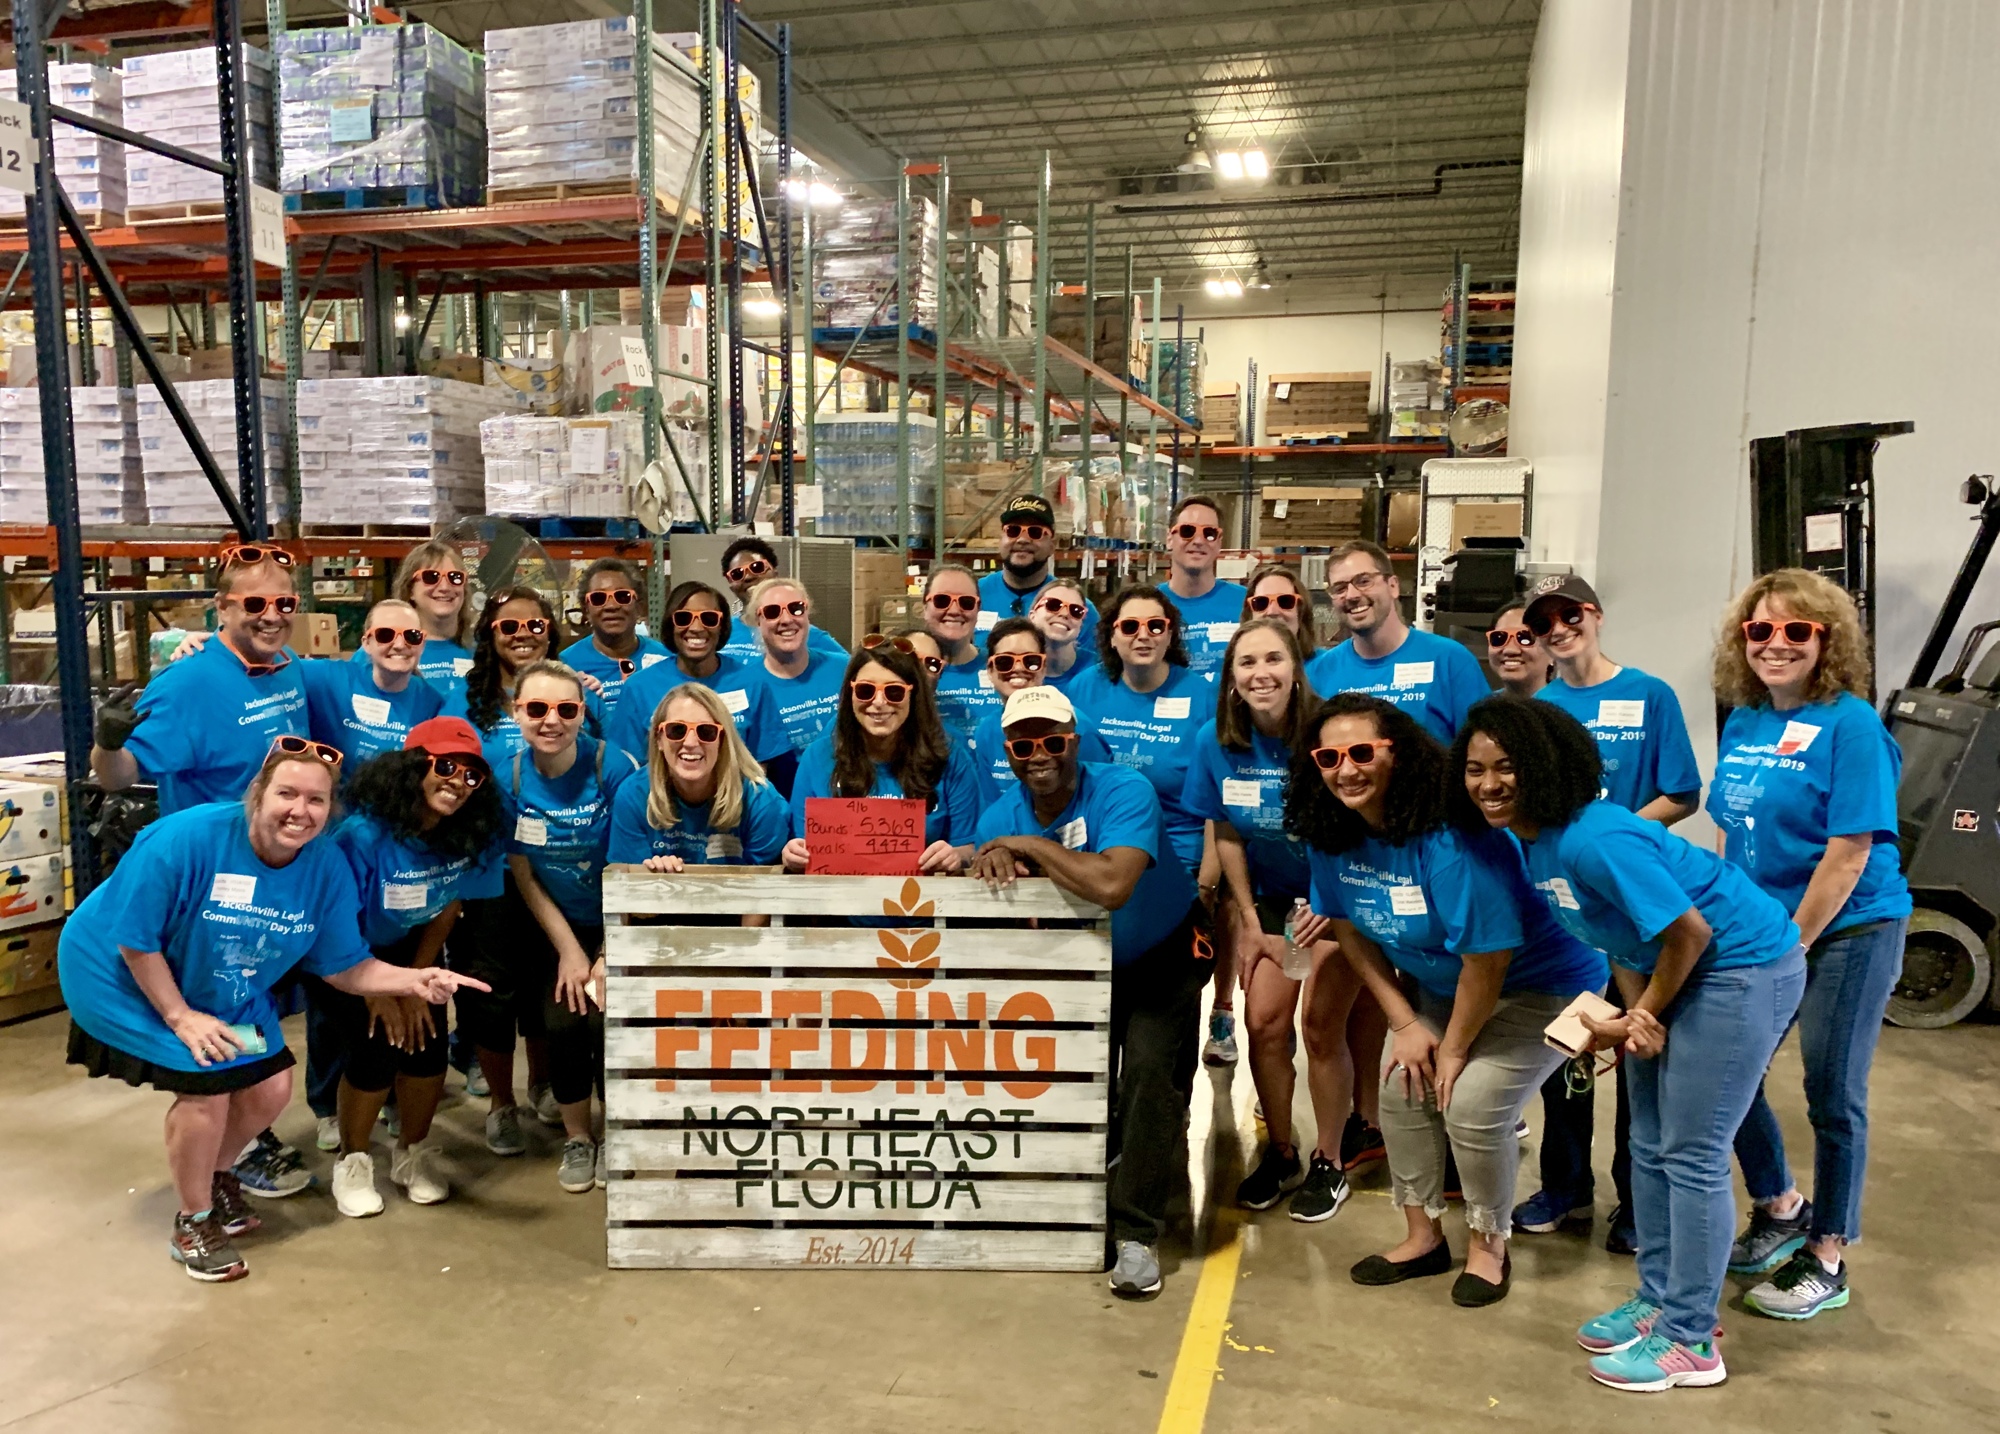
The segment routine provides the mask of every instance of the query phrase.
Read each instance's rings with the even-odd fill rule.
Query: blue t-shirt
[[[612,800],[619,785],[638,769],[627,753],[603,745],[587,737],[579,737],[576,760],[559,778],[544,777],[528,752],[496,771],[510,834],[507,851],[525,856],[548,893],[569,920],[592,925],[603,925],[601,882],[610,837]]]
[[[1019,591],[1009,583],[1002,568],[982,575],[978,582],[981,610],[977,618],[978,642],[984,650],[991,627],[1006,619],[1029,617],[1042,594],[1059,579],[1052,572],[1031,589]],[[1081,653],[1094,650],[1098,620],[1096,605],[1087,601],[1076,641]],[[1074,586],[1073,582],[1065,582],[1065,586]]]
[[[1544,829],[1524,848],[1530,877],[1558,921],[1579,939],[1607,953],[1615,964],[1649,976],[1658,958],[1661,932],[1693,907],[1713,930],[1711,944],[1698,965],[1703,970],[1763,964],[1781,958],[1797,944],[1799,931],[1776,901],[1758,889],[1739,868],[1609,800],[1599,800],[1584,808],[1568,825]]]
[[[847,658],[822,652],[809,652],[806,670],[796,677],[781,677],[771,672],[760,657],[756,665],[767,688],[791,751],[802,752],[831,727],[837,715],[842,695]]]
[[[753,665],[761,663],[765,654],[760,631],[754,623],[746,619],[739,605],[733,610],[730,641],[721,649],[724,655],[734,657]],[[843,663],[850,654],[833,635],[815,625],[808,625],[807,649],[814,654],[823,653]]]
[[[473,659],[472,652],[455,641],[433,637],[427,639],[420,651],[417,666],[417,674],[429,683],[448,702],[456,693],[462,698],[466,675],[470,670]],[[357,651],[350,660],[364,667],[371,665],[366,651]]]
[[[144,716],[126,743],[141,771],[157,783],[160,814],[164,817],[202,803],[239,801],[279,735],[310,736],[307,692],[299,660],[288,652],[277,672],[252,678],[241,660],[218,635],[196,652],[153,676],[139,696],[136,710]]]
[[[626,659],[614,658],[602,652],[592,637],[587,636],[562,650],[561,661],[576,671],[596,678],[602,685],[601,699],[607,719],[615,714],[623,688],[633,673],[664,661],[672,662],[672,655],[665,646],[650,637],[640,636],[636,648]]]
[[[699,682],[717,693],[731,712],[739,732],[754,758],[767,763],[792,751],[766,682],[761,658],[753,665],[727,655],[720,657],[717,670],[704,678],[689,678],[673,658],[642,669],[629,677],[617,711],[610,717],[605,732],[607,739],[645,765],[650,749],[652,717],[662,699],[684,683]]]
[[[1205,595],[1195,598],[1183,598],[1169,586],[1163,588],[1182,616],[1181,634],[1187,650],[1190,669],[1199,674],[1209,674],[1219,668],[1228,644],[1239,626],[1247,590],[1242,584],[1218,580]]]
[[[441,712],[444,699],[421,675],[413,675],[401,692],[385,692],[377,685],[372,666],[332,660],[307,660],[299,664],[307,692],[310,736],[343,752],[342,780],[350,780],[359,766],[384,752],[401,750],[410,729]]]
[[[1134,962],[1171,934],[1185,918],[1197,895],[1193,878],[1169,850],[1161,808],[1150,783],[1129,770],[1113,765],[1079,762],[1076,792],[1056,821],[1045,826],[1036,819],[1031,799],[1018,782],[981,816],[976,833],[979,845],[1005,835],[1044,837],[1073,850],[1100,853],[1118,846],[1144,850],[1150,862],[1124,906],[1111,913],[1114,964]]]
[[[454,901],[498,897],[504,890],[504,848],[497,842],[490,851],[474,856],[444,857],[420,842],[397,835],[375,814],[360,810],[347,818],[331,833],[331,841],[344,854],[360,895],[362,936],[372,948],[385,948],[436,919]]]
[[[988,711],[969,746],[974,761],[982,806],[991,805],[1004,789],[1019,784],[1004,747],[1005,734],[1001,724],[1001,711]],[[1113,759],[1108,749],[1094,732],[1079,728],[1078,755],[1080,761],[1110,763]]]
[[[1573,688],[1559,680],[1551,681],[1537,695],[1580,721],[1595,738],[1603,768],[1600,796],[1634,812],[1660,797],[1697,795],[1703,785],[1677,696],[1667,682],[1629,666],[1606,681],[1587,688]]]
[[[973,761],[964,746],[953,741],[947,765],[928,804],[925,843],[944,840],[960,846],[972,841],[980,806]],[[801,837],[805,835],[805,804],[808,798],[832,796],[835,733],[830,729],[801,754],[791,796],[791,835]],[[903,797],[902,786],[886,765],[877,763],[869,797]]]
[[[1343,692],[1357,692],[1396,704],[1419,722],[1442,743],[1451,744],[1472,703],[1491,695],[1492,691],[1477,660],[1461,643],[1413,628],[1395,652],[1379,660],[1360,656],[1349,639],[1307,661],[1306,676],[1315,693],[1324,698]]]
[[[696,806],[680,803],[678,823],[664,830],[652,826],[648,818],[650,781],[643,775],[622,784],[614,797],[608,861],[612,863],[638,864],[654,856],[678,856],[685,864],[770,865],[777,863],[790,833],[790,812],[784,797],[768,782],[745,783],[744,810],[736,828],[720,832],[711,825],[711,803]]]
[[[1221,746],[1214,721],[1208,722],[1196,736],[1182,796],[1182,807],[1195,818],[1228,822],[1243,840],[1255,895],[1289,901],[1306,895],[1311,881],[1306,846],[1283,828],[1290,750],[1283,742],[1252,729],[1250,750],[1238,752]]]
[[[1825,929],[1830,932],[1867,922],[1908,916],[1914,906],[1899,862],[1897,793],[1902,751],[1871,706],[1850,694],[1780,714],[1768,706],[1733,710],[1718,741],[1719,758],[1706,810],[1726,834],[1726,856],[1789,911],[1795,913],[1830,837],[1870,834],[1874,840],[1865,867],[1849,899]]]
[[[940,721],[958,743],[969,743],[983,720],[990,713],[998,713],[1004,706],[1004,699],[996,689],[983,650],[967,662],[946,666],[939,674],[934,687]]]
[[[1101,668],[1094,645],[1088,648],[1079,642],[1076,647],[1076,659],[1067,670],[1060,674],[1048,673],[1045,668],[1044,683],[1063,691],[1074,700],[1073,687],[1084,676]]]
[[[198,806],[165,816],[141,832],[126,855],[62,926],[57,967],[64,998],[77,1025],[103,1043],[156,1065],[178,1071],[217,1070],[261,1059],[248,1053],[203,1068],[162,1020],[132,975],[119,949],[161,953],[189,1006],[226,1023],[256,1026],[274,1054],[284,1043],[270,988],[296,965],[322,978],[346,970],[370,955],[355,917],[359,899],[347,864],[333,844],[316,838],[283,867],[267,867],[252,849],[240,800]]]
[[[1166,681],[1151,693],[1139,694],[1100,667],[1073,685],[1068,695],[1079,713],[1079,726],[1100,736],[1117,764],[1139,770],[1152,782],[1160,800],[1174,854],[1192,872],[1198,868],[1203,846],[1203,818],[1188,811],[1182,803],[1187,771],[1194,757],[1198,733],[1215,715],[1217,687],[1190,668],[1171,667]]]
[[[1605,957],[1562,929],[1532,890],[1518,846],[1505,832],[1466,835],[1452,828],[1437,828],[1399,846],[1370,838],[1357,848],[1337,855],[1309,849],[1312,911],[1346,919],[1380,947],[1386,959],[1433,994],[1448,999],[1455,994],[1464,953],[1513,952],[1503,982],[1503,995],[1524,991],[1563,995],[1600,990],[1609,978]]]

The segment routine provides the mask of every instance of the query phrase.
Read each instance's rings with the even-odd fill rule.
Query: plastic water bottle
[[[1294,936],[1295,926],[1310,913],[1309,903],[1303,898],[1297,898],[1285,924],[1284,933],[1287,943],[1286,950],[1281,966],[1286,977],[1296,980],[1302,980],[1311,974],[1313,963],[1311,948],[1299,946]]]

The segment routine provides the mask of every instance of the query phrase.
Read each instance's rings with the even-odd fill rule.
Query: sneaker
[[[1235,1033],[1234,1011],[1218,1009],[1211,1012],[1208,1038],[1204,1046],[1202,1057],[1204,1063],[1211,1066],[1234,1066],[1240,1057]]]
[[[1594,1354],[1611,1354],[1631,1348],[1650,1333],[1661,1312],[1660,1306],[1636,1296],[1624,1304],[1583,1324],[1577,1331],[1577,1342],[1581,1348]]]
[[[1344,1176],[1327,1157],[1315,1152],[1310,1159],[1310,1166],[1304,1182],[1293,1197],[1289,1209],[1290,1219],[1304,1223],[1318,1223],[1332,1218],[1351,1195],[1351,1190]]]
[[[1138,1241],[1120,1240],[1117,1245],[1117,1260],[1110,1274],[1109,1287],[1115,1294],[1125,1298],[1138,1298],[1156,1293],[1164,1286],[1156,1248]]]
[[[176,1214],[169,1248],[170,1256],[184,1267],[190,1277],[203,1282],[229,1282],[246,1277],[248,1266],[233,1246],[211,1211],[200,1215]]]
[[[351,1218],[363,1218],[381,1213],[385,1204],[374,1183],[375,1169],[372,1155],[365,1151],[356,1151],[341,1157],[335,1164],[332,1183],[335,1202],[340,1213]]]
[[[1627,1207],[1621,1204],[1614,1207],[1604,1243],[1606,1251],[1615,1255],[1637,1256],[1636,1226]]]
[[[556,1129],[562,1126],[561,1110],[553,1095],[551,1086],[545,1083],[529,1085],[528,1104],[542,1124]]]
[[[1512,1213],[1512,1224],[1516,1232],[1535,1234],[1551,1233],[1570,1223],[1590,1224],[1594,1214],[1593,1205],[1587,1201],[1580,1204],[1556,1200],[1545,1189],[1538,1191],[1527,1200],[1516,1205]]]
[[[384,1126],[391,1141],[399,1140],[401,1135],[400,1110],[392,1101],[384,1105],[379,1120]]]
[[[487,1147],[493,1154],[501,1156],[518,1156],[526,1151],[526,1142],[521,1130],[519,1106],[509,1106],[489,1113],[485,1123],[485,1138]]]
[[[1789,1217],[1778,1217],[1761,1207],[1753,1207],[1748,1228],[1732,1245],[1728,1263],[1729,1272],[1739,1274],[1760,1274],[1772,1269],[1805,1245],[1811,1229],[1812,1207],[1809,1200],[1801,1199],[1798,1208]]]
[[[1305,1178],[1305,1171],[1296,1151],[1285,1153],[1276,1143],[1267,1144],[1256,1168],[1241,1182],[1236,1193],[1236,1200],[1239,1205],[1250,1210],[1264,1210],[1272,1207],[1288,1192],[1298,1187]]]
[[[465,1095],[474,1098],[485,1098],[490,1095],[490,1086],[483,1070],[479,1065],[475,1064],[465,1073]]]
[[[1352,1172],[1369,1165],[1386,1161],[1386,1145],[1381,1130],[1354,1111],[1348,1115],[1343,1129],[1340,1146],[1340,1161],[1343,1171]]]
[[[211,1214],[227,1236],[233,1237],[253,1232],[261,1227],[261,1220],[248,1208],[240,1181],[233,1172],[219,1171],[213,1176],[211,1192]]]
[[[403,1188],[411,1202],[422,1205],[440,1203],[449,1197],[450,1186],[439,1170],[436,1146],[427,1141],[412,1146],[398,1146],[392,1153],[391,1183]]]
[[[341,1141],[337,1116],[321,1116],[317,1118],[315,1143],[318,1150],[329,1153],[338,1151]]]
[[[1649,1334],[1624,1351],[1597,1356],[1588,1363],[1591,1377],[1605,1386],[1630,1392],[1659,1392],[1681,1385],[1696,1387],[1716,1385],[1726,1381],[1726,1370],[1715,1342],[1694,1346],[1683,1345],[1656,1334]]]
[[[1752,1289],[1743,1297],[1746,1307],[1772,1318],[1790,1321],[1802,1321],[1811,1318],[1823,1309],[1840,1308],[1849,1303],[1848,1271],[1843,1260],[1836,1272],[1828,1273],[1820,1260],[1809,1248],[1801,1247],[1771,1278]]]
[[[297,1150],[283,1143],[267,1129],[254,1139],[239,1155],[231,1173],[237,1177],[245,1194],[261,1198],[282,1198],[297,1194],[313,1183],[313,1176],[304,1167],[302,1158]]]
[[[597,1146],[594,1174],[594,1186],[599,1189],[605,1189],[608,1185],[608,1168],[606,1146],[604,1142],[600,1141]]]
[[[1514,1134],[1517,1141],[1526,1141],[1532,1136],[1531,1128],[1526,1118],[1517,1118]]]
[[[567,1138],[563,1144],[558,1173],[558,1181],[562,1188],[569,1193],[585,1193],[596,1187],[596,1148],[591,1140],[584,1138]]]

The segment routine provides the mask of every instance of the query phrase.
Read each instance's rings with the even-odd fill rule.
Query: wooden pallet
[[[637,195],[638,187],[635,181],[601,181],[590,183],[560,183],[502,188],[490,187],[484,192],[487,206],[523,203],[544,203],[591,198]],[[669,220],[681,217],[683,202],[656,190],[655,201],[661,213]],[[692,202],[685,206],[690,223],[699,220],[699,207]],[[754,230],[754,220],[745,215],[747,228]]]
[[[301,524],[301,537],[338,539],[345,538],[410,538],[414,540],[425,540],[432,535],[432,525],[423,523],[411,524],[386,524],[367,523],[363,524]]]
[[[289,193],[284,196],[284,206],[287,213],[366,210],[391,210],[423,211],[457,207],[444,203],[442,186],[434,184],[364,187],[349,189]]]
[[[85,230],[94,231],[123,227],[126,223],[126,215],[111,211],[78,211]],[[0,215],[0,233],[25,233],[27,228],[27,217],[24,213]]]
[[[223,213],[223,202],[218,199],[157,206],[136,206],[129,208],[126,217],[131,226],[136,228],[143,225],[185,222],[190,220],[221,217]]]

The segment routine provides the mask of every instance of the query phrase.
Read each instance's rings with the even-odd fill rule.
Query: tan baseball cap
[[[1075,722],[1075,710],[1069,699],[1057,688],[1043,685],[1020,689],[1008,698],[1002,713],[1003,729],[1025,720],[1039,719],[1054,722]]]

